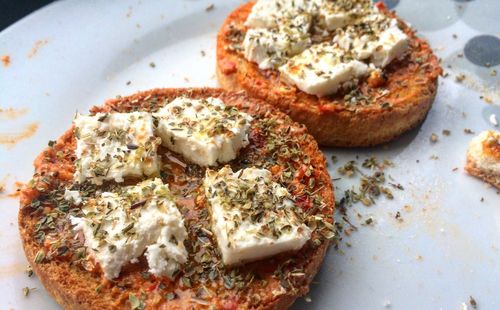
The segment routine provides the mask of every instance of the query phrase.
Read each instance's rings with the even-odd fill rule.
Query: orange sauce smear
[[[491,131],[490,131],[487,138],[483,142],[483,149],[486,154],[500,160],[500,134],[497,134]]]

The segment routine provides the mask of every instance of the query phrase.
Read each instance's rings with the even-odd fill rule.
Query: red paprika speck
[[[227,74],[232,74],[236,72],[236,63],[232,61],[228,60],[222,60],[221,63],[221,69],[222,73]]]
[[[311,200],[305,195],[300,195],[302,196],[298,196],[296,200],[296,205],[303,209],[304,210],[308,210],[312,205]]]
[[[377,9],[382,10],[386,8],[385,4],[381,1],[379,1],[373,5],[377,8]]]
[[[238,303],[235,297],[232,297],[234,298],[224,300],[222,303],[222,308],[226,310],[236,310],[238,305]]]

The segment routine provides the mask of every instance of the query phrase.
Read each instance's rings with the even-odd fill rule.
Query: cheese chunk
[[[471,140],[468,150],[468,156],[475,164],[478,169],[492,175],[496,176],[496,181],[500,183],[500,132],[490,131],[484,131]]]
[[[370,0],[341,0],[333,1],[323,0],[319,5],[319,17],[320,25],[330,31],[337,29],[356,22],[360,18],[373,12],[373,7]]]
[[[64,195],[64,199],[67,201],[76,205],[80,205],[82,202],[83,201],[81,196],[80,195],[79,191],[73,190],[65,189]]]
[[[317,0],[316,1],[306,0],[259,0],[254,5],[245,22],[245,26],[252,28],[273,28],[277,27],[282,23],[300,14],[309,14],[314,12],[315,10]]]
[[[382,68],[386,66],[395,59],[402,57],[408,49],[409,43],[408,36],[397,27],[397,20],[391,19],[380,13],[374,13],[365,17],[361,23],[349,26],[337,32],[333,40],[341,48],[352,53],[357,60],[368,60],[377,67]]]
[[[74,176],[76,182],[81,183],[88,179],[93,183],[99,185],[105,180],[113,180],[117,182],[123,182],[125,177],[138,177],[156,175],[159,171],[159,162],[157,154],[158,139],[153,136],[153,125],[152,116],[145,112],[134,112],[130,113],[98,113],[94,116],[77,114],[74,120],[76,143],[76,170]]]
[[[211,211],[212,223],[212,228],[225,265],[233,265],[262,259],[285,251],[298,250],[310,239],[311,231],[303,222],[301,212],[295,205],[287,189],[272,181],[272,174],[267,169],[247,168],[233,173],[230,167],[227,166],[218,171],[207,170],[204,182],[205,192]]]
[[[279,68],[282,78],[287,82],[296,86],[301,90],[309,94],[320,96],[325,96],[335,93],[339,88],[357,83],[357,79],[368,73],[368,65],[354,59],[342,50],[326,42],[320,44],[314,45],[300,54],[290,59],[286,64]]]
[[[308,47],[312,43],[308,32],[310,25],[310,16],[306,15],[299,15],[289,22],[284,22],[280,27],[271,29],[262,28],[250,29],[247,32],[243,41],[244,55],[247,60],[257,63],[260,69],[269,69],[276,68],[286,62],[288,58],[299,53]]]
[[[218,98],[195,99],[183,98],[177,98],[161,108],[154,116],[158,121],[157,133],[162,138],[162,144],[171,150],[181,154],[189,161],[202,166],[211,166],[230,161],[236,158],[240,149],[248,145],[248,132],[252,118],[247,114],[239,111],[235,108],[227,106]]]
[[[376,67],[382,68],[386,66],[394,60],[402,57],[408,49],[409,45],[409,40],[407,35],[396,26],[397,21],[393,19],[392,22],[393,26],[390,27],[381,33],[378,42],[376,46],[373,50],[371,61]]]
[[[122,266],[130,262],[134,262],[145,252],[149,267],[149,272],[158,276],[173,277],[179,269],[181,265],[187,261],[187,252],[183,243],[187,236],[182,217],[176,206],[167,186],[163,184],[159,178],[152,180],[148,180],[131,187],[124,187],[122,193],[105,192],[95,199],[87,199],[82,208],[83,216],[71,218],[75,231],[81,231],[85,239],[85,245],[89,254],[100,266],[106,278],[113,279],[119,276]]]

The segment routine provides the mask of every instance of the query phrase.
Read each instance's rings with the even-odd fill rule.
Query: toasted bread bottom
[[[405,105],[396,107],[388,111],[373,111],[373,113],[362,111],[358,112],[344,111],[325,113],[318,113],[309,109],[301,109],[295,106],[284,111],[294,120],[305,125],[308,129],[309,133],[314,136],[318,144],[325,146],[348,147],[365,147],[379,145],[393,140],[408,131],[419,125],[425,118],[432,105],[435,97],[436,91],[423,96],[420,94],[409,94]],[[220,85],[225,89],[233,91],[244,90],[236,81],[236,76],[224,74],[217,67],[217,74]],[[266,98],[261,98],[268,103],[272,103]]]
[[[344,147],[359,147],[376,145],[390,141],[416,126],[423,121],[433,102],[437,89],[437,78],[441,71],[437,59],[425,41],[416,37],[415,33],[406,26],[404,30],[410,38],[410,54],[403,59],[394,61],[385,70],[387,81],[382,87],[389,91],[387,95],[380,96],[377,88],[370,87],[368,81],[362,81],[358,86],[363,95],[371,99],[370,104],[351,105],[345,102],[344,94],[321,98],[304,93],[295,87],[287,84],[280,80],[279,73],[275,70],[260,70],[257,65],[246,60],[242,54],[231,49],[234,38],[235,29],[240,32],[239,37],[246,31],[244,23],[254,3],[250,2],[241,6],[230,14],[222,26],[217,39],[217,74],[220,85],[227,90],[245,90],[249,95],[260,99],[278,108],[289,115],[296,121],[304,124],[320,145]],[[392,12],[382,9],[385,14],[395,17]]]
[[[92,310],[115,309],[131,309],[128,305],[119,304],[112,296],[103,296],[96,293],[94,288],[96,285],[94,279],[83,277],[73,273],[65,266],[61,266],[57,264],[47,264],[41,265],[35,263],[35,256],[39,248],[37,248],[27,242],[23,242],[23,247],[28,261],[36,275],[47,291],[63,309],[74,310]],[[329,245],[325,243],[316,249],[305,271],[306,277],[304,285],[297,291],[292,294],[288,293],[280,296],[266,305],[260,305],[251,309],[266,309],[282,310],[287,309],[300,297],[306,295],[309,291],[309,287],[314,277],[318,272],[326,254]],[[184,304],[181,306],[177,304],[172,306],[165,304],[160,308],[165,310],[170,309],[206,309],[206,307]],[[238,307],[234,309],[246,309],[247,307]],[[21,236],[26,236],[26,234],[21,231]],[[19,221],[24,221],[20,216]]]

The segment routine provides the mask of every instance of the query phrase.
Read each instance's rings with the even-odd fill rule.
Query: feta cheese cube
[[[152,116],[145,112],[134,112],[130,113],[98,113],[94,115],[85,115],[77,114],[74,120],[76,143],[76,170],[74,176],[76,182],[81,183],[88,179],[99,186],[105,180],[113,180],[117,182],[123,182],[125,177],[138,177],[156,175],[159,171],[159,162],[157,154],[158,139],[153,136],[153,125]]]
[[[181,265],[187,261],[187,252],[183,243],[187,236],[182,217],[174,202],[167,185],[157,178],[153,180],[147,180],[135,186],[125,187],[121,193],[105,192],[96,198],[86,200],[82,206],[83,217],[70,217],[76,231],[81,231],[85,239],[84,243],[88,252],[100,266],[106,278],[111,279],[118,277],[123,266],[128,263],[136,261],[145,252],[151,274],[159,276],[173,277],[179,269]]]
[[[287,82],[296,86],[301,90],[309,94],[320,96],[325,96],[335,93],[339,88],[353,83],[357,83],[357,79],[368,73],[368,65],[354,59],[344,51],[326,42],[315,45],[289,60],[286,64],[279,68],[282,78]]]
[[[409,40],[407,35],[397,27],[397,20],[391,19],[380,13],[374,13],[365,17],[361,23],[349,26],[344,29],[338,31],[333,40],[341,48],[352,53],[358,60],[363,60],[367,59],[377,67],[381,68],[387,66],[391,61],[404,55],[409,45]]]
[[[301,249],[311,236],[311,231],[304,223],[301,211],[295,204],[288,190],[272,180],[272,175],[267,169],[247,168],[233,173],[231,167],[227,166],[218,171],[207,170],[204,182],[205,194],[209,204],[212,218],[212,228],[225,265],[233,265],[262,259],[283,252]]]
[[[292,1],[288,0],[259,0],[254,5],[245,22],[245,26],[252,28],[271,28],[278,27],[281,23],[298,15],[299,14],[308,13],[312,11],[312,6],[315,1],[305,0],[296,0]]]
[[[373,50],[371,61],[376,67],[382,68],[386,66],[394,60],[400,58],[404,55],[407,50],[409,46],[409,41],[408,36],[395,25],[393,25],[381,33],[378,41]],[[395,24],[396,20],[393,20]]]
[[[252,120],[251,116],[232,107],[227,106],[218,98],[195,99],[185,98],[177,98],[161,108],[154,116],[158,121],[157,133],[161,138],[162,144],[174,152],[181,154],[186,159],[201,166],[211,166],[230,161],[236,158],[240,149],[248,145],[248,131]]]
[[[343,27],[349,23],[350,19],[349,15],[345,12],[325,11],[320,15],[323,19],[326,29],[331,31],[332,30]]]
[[[300,15],[292,20],[293,27],[286,23],[278,28],[270,29],[263,28],[249,29],[247,32],[243,41],[244,55],[247,60],[258,63],[260,69],[267,69],[276,68],[284,63],[288,58],[301,52],[311,44],[311,40],[308,32],[310,25],[310,17],[306,15]]]

